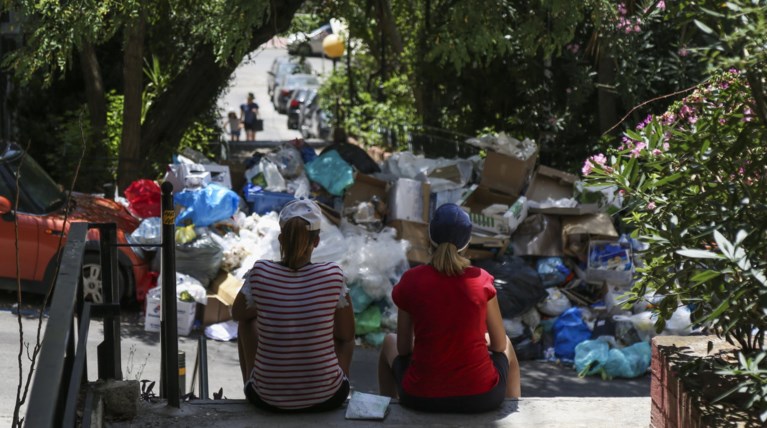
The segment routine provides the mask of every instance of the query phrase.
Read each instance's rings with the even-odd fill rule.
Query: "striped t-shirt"
[[[334,346],[334,317],[336,308],[345,304],[346,289],[342,269],[333,262],[309,264],[297,270],[293,270],[275,262],[259,260],[247,275],[245,285],[242,289],[250,307],[254,303],[257,309],[258,344],[253,371],[250,378],[260,398],[267,403],[283,409],[300,409],[324,402],[335,394],[343,381],[344,375],[339,365]]]

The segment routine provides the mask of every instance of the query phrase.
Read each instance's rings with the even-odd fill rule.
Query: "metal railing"
[[[117,277],[116,227],[114,223],[100,224],[72,223],[67,234],[67,242],[62,253],[59,271],[56,281],[47,324],[32,385],[24,425],[34,427],[75,426],[78,400],[81,386],[87,382],[86,348],[91,316],[102,316],[104,323],[104,341],[98,345],[98,374],[100,379],[121,379],[120,326],[120,312]],[[105,303],[96,305],[83,301],[82,283],[80,279],[88,229],[92,227],[98,228],[100,232],[102,275],[102,289]],[[88,391],[82,425],[88,427],[93,400]]]
[[[87,384],[87,342],[91,316],[103,317],[104,339],[97,348],[98,379],[122,380],[120,332],[120,297],[118,291],[118,247],[132,244],[117,244],[116,227],[114,223],[79,223],[72,223],[67,234],[67,241],[63,250],[46,328],[32,385],[24,425],[32,427],[73,427],[77,425],[77,407],[83,386]],[[180,408],[178,347],[175,260],[175,217],[171,183],[162,184],[162,273],[163,279],[161,329],[161,397],[166,398],[169,406]],[[80,278],[88,230],[95,227],[100,231],[101,278],[105,304],[85,302]],[[90,426],[90,417],[94,399],[90,389],[86,388],[81,426]],[[200,363],[200,393],[207,397],[207,363],[202,359]],[[198,351],[203,359],[207,359],[203,343]]]

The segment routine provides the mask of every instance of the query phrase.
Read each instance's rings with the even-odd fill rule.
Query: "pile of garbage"
[[[394,153],[381,163],[375,162],[360,147],[350,144],[332,145],[319,154],[299,140],[253,156],[246,163],[243,188],[233,189],[228,167],[194,156],[179,155],[177,163],[170,165],[165,180],[173,182],[177,208],[176,265],[180,280],[196,284],[184,284],[185,297],[204,305],[203,326],[228,321],[227,305],[231,305],[243,278],[257,259],[279,259],[277,213],[286,202],[300,196],[316,199],[324,213],[319,244],[312,261],[337,261],[343,268],[354,305],[357,333],[363,342],[379,346],[385,333],[396,328],[396,308],[391,300],[391,290],[408,267],[429,262],[428,220],[435,209],[446,202],[457,203],[469,213],[475,228],[466,256],[493,275],[506,330],[520,359],[549,359],[573,363],[582,375],[599,374],[608,377],[635,377],[645,372],[649,363],[649,338],[655,334],[652,304],[658,296],[646,296],[645,302],[627,309],[625,303],[646,244],[618,233],[611,215],[622,207],[621,194],[613,188],[588,188],[577,176],[538,164],[538,146],[529,139],[520,141],[503,134],[465,141],[487,153],[466,158],[430,158],[407,151]],[[160,220],[144,207],[159,189],[143,181],[125,202],[139,216],[146,217],[131,238],[136,243],[154,244],[160,239]],[[690,334],[690,309],[681,307],[666,326],[666,333]]]

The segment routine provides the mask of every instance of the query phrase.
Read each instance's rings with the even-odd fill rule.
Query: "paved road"
[[[649,396],[649,376],[630,381],[622,380],[604,381],[594,377],[579,379],[572,369],[564,368],[548,362],[522,362],[523,395],[530,397],[570,396],[615,397]],[[295,138],[299,132],[286,129],[286,116],[277,114],[272,107],[266,92],[266,71],[275,57],[287,53],[281,49],[266,49],[255,52],[239,67],[233,77],[230,90],[217,102],[224,114],[229,108],[238,106],[249,92],[254,92],[265,122],[265,131],[258,134],[257,140],[283,141]],[[126,308],[122,321],[122,368],[125,379],[140,379],[159,380],[160,368],[159,334],[144,332],[141,308]],[[10,310],[16,298],[12,293],[0,292],[0,346],[0,372],[4,375],[0,381],[0,425],[10,424],[18,383],[18,368],[17,361],[19,339],[17,319]],[[231,398],[243,398],[236,347],[235,343],[208,341],[209,388],[211,392],[223,388],[224,396]],[[354,353],[352,387],[363,392],[375,392],[377,388],[376,379],[377,350],[358,347]],[[89,365],[89,379],[95,379],[97,374],[95,362],[96,346],[103,338],[103,329],[98,321],[93,321],[88,341]],[[179,350],[186,352],[187,386],[191,385],[191,377],[199,332],[194,332],[192,336],[179,338]],[[35,319],[24,317],[23,322],[25,342],[33,341],[37,323]],[[40,298],[26,295],[22,313],[40,305]],[[312,57],[311,62],[316,70],[330,72],[330,62]]]

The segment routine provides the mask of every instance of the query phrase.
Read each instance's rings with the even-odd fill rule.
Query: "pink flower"
[[[664,151],[668,151],[670,147],[669,143],[668,142],[664,142],[663,145],[663,149]]]
[[[680,57],[684,57],[688,56],[689,52],[686,48],[682,47],[684,48],[680,48],[677,53]]]
[[[656,206],[656,204],[652,201],[648,203],[646,207],[647,210],[651,211],[655,210]]]
[[[688,118],[688,122],[691,124],[695,124],[696,123],[698,119],[696,115],[690,115]]]
[[[645,120],[639,123],[636,127],[637,130],[640,130],[644,128],[645,126],[651,122],[653,118],[652,115],[648,115],[645,119]]]
[[[593,167],[592,163],[589,159],[585,160],[585,161],[581,171],[584,176],[591,174]]]
[[[639,24],[635,24],[633,28],[634,32],[638,33],[641,32],[641,28]]]
[[[607,160],[606,156],[604,154],[600,153],[596,155],[593,155],[590,159],[597,164],[601,166],[604,166]]]
[[[580,45],[576,43],[574,43],[566,45],[566,49],[568,49],[574,55],[578,53],[580,48]]]
[[[661,117],[661,123],[664,125],[671,125],[676,120],[676,116],[671,112],[665,112]]]
[[[631,156],[634,157],[639,157],[641,153],[641,151],[645,149],[646,147],[646,143],[642,142],[637,142],[633,149],[631,151]]]
[[[657,149],[653,149],[651,153],[652,153],[653,156],[657,156],[661,154],[662,152],[661,150],[656,148]]]
[[[624,3],[620,3],[617,8],[619,14],[625,16],[627,13],[627,9]]]
[[[660,0],[657,5],[657,8],[662,11],[665,11],[666,7],[665,2],[664,0]]]

